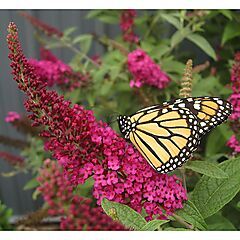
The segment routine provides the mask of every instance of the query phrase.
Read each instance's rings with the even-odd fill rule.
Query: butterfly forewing
[[[153,168],[162,173],[165,173],[173,170],[180,166],[190,157],[191,153],[195,150],[199,143],[199,137],[198,132],[199,128],[197,119],[190,111],[182,109],[162,108],[164,109],[156,109],[155,111],[145,112],[141,116],[138,112],[130,117],[135,126],[130,133],[130,140],[136,147]]]

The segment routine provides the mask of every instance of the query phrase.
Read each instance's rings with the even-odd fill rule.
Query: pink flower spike
[[[94,178],[93,195],[100,205],[103,198],[119,202],[126,204],[140,212],[147,206],[146,212],[150,219],[155,215],[160,219],[164,217],[159,205],[166,210],[170,214],[183,206],[183,202],[187,199],[187,194],[180,180],[175,176],[157,173],[131,144],[121,137],[109,126],[104,122],[96,120],[93,111],[85,109],[77,104],[73,105],[55,92],[46,89],[46,84],[40,81],[39,77],[24,56],[18,37],[17,29],[15,24],[11,23],[9,27],[8,43],[10,51],[9,57],[11,61],[11,66],[13,70],[14,79],[17,83],[19,88],[26,94],[27,98],[25,105],[26,110],[33,113],[31,117],[35,125],[42,125],[46,127],[42,134],[47,140],[46,148],[53,153],[53,155],[63,167],[63,171],[71,186],[75,186],[83,183],[90,177]],[[155,64],[142,50],[136,50],[131,57],[135,60],[129,64],[136,62],[139,70],[155,75],[160,71],[160,67]],[[148,66],[146,62],[151,65],[145,69],[139,66]]]
[[[138,43],[139,42],[139,38],[134,32],[134,18],[135,18],[137,14],[136,15],[136,10],[123,10],[121,16],[120,23],[120,27],[122,31],[123,35],[123,40],[126,42],[134,43]]]

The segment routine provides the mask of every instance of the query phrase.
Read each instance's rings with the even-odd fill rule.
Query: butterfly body
[[[121,132],[126,139],[130,140],[142,155],[154,169],[161,173],[166,173],[174,170],[179,167],[189,159],[198,146],[202,136],[213,128],[226,120],[231,113],[231,104],[224,100],[219,98],[205,97],[198,97],[194,98],[185,98],[173,100],[166,102],[161,105],[155,105],[140,110],[129,116],[119,116],[118,119],[119,127]]]

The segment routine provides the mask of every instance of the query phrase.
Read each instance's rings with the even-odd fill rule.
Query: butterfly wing
[[[201,136],[205,134],[218,125],[227,120],[232,111],[232,105],[228,102],[227,101],[217,97],[195,97],[193,98],[188,98],[178,99],[168,102],[164,103],[163,106],[169,106],[181,108],[190,110],[197,118],[200,124],[200,127],[199,131],[200,135]]]
[[[189,110],[171,106],[163,108],[157,105],[158,106],[152,106],[141,110],[132,115],[130,119],[133,127],[130,132],[129,136],[130,140],[140,152],[153,168],[162,173],[166,173],[180,167],[185,161],[189,159],[192,153],[197,147],[199,144],[199,123],[194,115]]]

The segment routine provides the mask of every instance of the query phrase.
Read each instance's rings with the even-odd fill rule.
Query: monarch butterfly
[[[125,139],[130,140],[152,167],[160,173],[166,173],[174,170],[179,167],[189,159],[198,146],[203,135],[204,135],[213,128],[227,120],[232,111],[232,107],[230,103],[218,97],[191,97],[189,98],[181,98],[165,102],[161,105],[155,105],[144,108],[129,116],[119,116],[118,119],[119,128]]]

